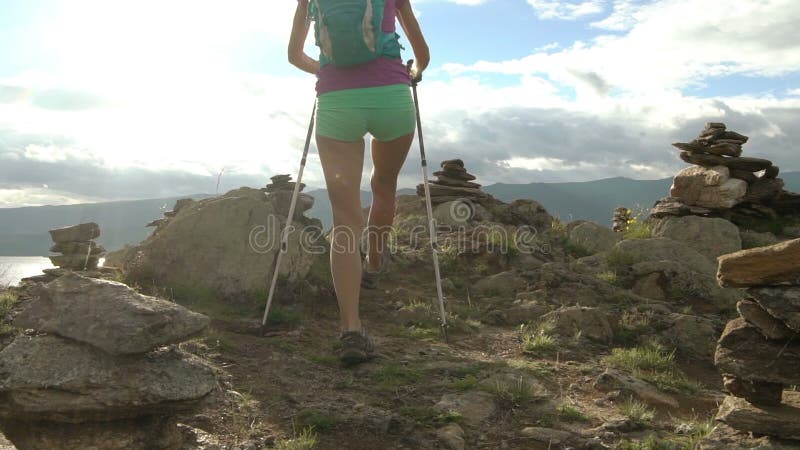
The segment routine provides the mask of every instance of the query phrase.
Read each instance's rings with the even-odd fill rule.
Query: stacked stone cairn
[[[632,211],[626,207],[622,206],[618,206],[614,211],[612,222],[612,227],[613,231],[618,232],[623,232],[627,231],[629,222],[632,220]]]
[[[191,411],[217,387],[215,370],[202,360],[172,346],[202,333],[210,323],[208,318],[168,301],[139,294],[124,284],[86,277],[70,272],[48,283],[31,285],[18,313],[12,319],[12,326],[26,330],[0,351],[0,429],[19,450],[40,449],[100,449],[109,450],[180,449],[181,440],[175,414]]]
[[[467,171],[461,159],[452,159],[441,162],[441,170],[434,172],[435,180],[429,180],[429,185],[431,200],[434,205],[448,202],[456,200],[464,200],[473,201],[479,203],[490,198],[488,194],[481,190],[481,185],[472,181],[477,178]],[[419,184],[416,189],[417,194],[421,197],[425,196],[424,184]]]
[[[786,439],[800,439],[800,392],[783,388],[800,385],[800,238],[769,246],[745,250],[720,256],[717,276],[719,284],[724,287],[746,288],[746,297],[736,305],[741,317],[728,323],[718,343],[715,356],[716,366],[724,378],[725,389],[731,394],[725,399],[716,418],[737,430]]]
[[[650,213],[655,217],[693,215],[716,216],[732,216],[731,221],[738,217],[775,217],[777,213],[796,212],[800,206],[800,195],[783,191],[784,183],[778,176],[780,169],[769,160],[742,156],[743,145],[750,139],[739,133],[727,129],[724,123],[709,122],[697,138],[687,143],[674,143],[673,146],[681,150],[680,159],[694,166],[681,170],[674,179],[669,196],[658,201]]]
[[[292,179],[291,175],[287,174],[282,174],[271,177],[272,182],[262,189],[275,203],[277,210],[288,214],[292,197],[296,184]],[[313,196],[301,192],[305,187],[305,183],[300,183],[298,198],[294,214],[294,218],[302,218],[305,211],[311,209],[314,204],[314,200]]]
[[[49,256],[52,264],[63,269],[82,271],[92,270],[96,269],[100,258],[105,252],[104,248],[93,241],[100,236],[100,229],[97,223],[91,222],[78,225],[48,230],[54,243],[49,251],[55,253],[61,253],[61,255]]]

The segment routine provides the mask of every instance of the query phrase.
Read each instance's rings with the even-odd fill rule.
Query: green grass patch
[[[619,279],[615,271],[608,270],[595,274],[595,278],[599,279],[601,281],[608,283],[612,285],[617,285]]]
[[[634,371],[634,376],[649,382],[665,392],[692,394],[702,391],[705,387],[702,383],[688,377],[677,369],[673,369],[665,372],[652,372]]]
[[[19,329],[8,324],[0,324],[0,336],[2,336],[12,334],[16,334],[20,332],[20,329]]]
[[[380,383],[384,387],[397,387],[410,385],[419,381],[422,377],[422,373],[420,370],[396,364],[388,364],[380,369],[373,375],[376,381]]]
[[[562,403],[558,408],[558,417],[560,421],[567,422],[584,422],[589,420],[587,416],[573,405]]]
[[[307,427],[297,436],[293,438],[283,439],[277,441],[274,448],[277,450],[310,450],[315,448],[318,443],[318,437],[313,428]]]
[[[580,258],[592,255],[592,252],[584,246],[579,243],[566,239],[563,244],[563,247],[566,253],[576,258]]]
[[[18,301],[18,296],[15,291],[8,290],[0,292],[0,319],[6,318],[6,316],[11,310]]]
[[[653,420],[655,416],[655,411],[642,402],[630,398],[621,405],[621,411],[624,416],[631,420],[632,423],[640,426],[644,426]]]
[[[626,349],[622,348],[616,348],[612,349],[612,354],[604,358],[604,362],[613,367],[626,369],[632,372],[637,370],[650,371],[669,371],[675,369],[674,351],[668,351],[658,344],[649,344],[645,346]]]
[[[705,388],[699,381],[691,379],[677,368],[674,359],[675,352],[667,350],[660,345],[652,343],[644,346],[626,349],[620,348],[613,349],[611,355],[602,359],[607,365],[629,371],[636,377],[648,382],[666,392],[694,394]]]
[[[466,391],[470,390],[477,389],[480,385],[477,379],[474,375],[467,375],[466,377],[458,379],[449,384],[449,388],[461,391]]]
[[[437,340],[440,335],[440,329],[427,326],[412,325],[407,327],[399,326],[389,330],[388,335],[396,337],[425,341],[429,342]]]
[[[324,432],[333,429],[336,425],[338,421],[336,417],[332,415],[319,410],[311,408],[313,409],[306,409],[302,411],[297,415],[296,420],[304,429],[311,428],[317,431]]]
[[[443,413],[429,406],[406,406],[399,409],[401,415],[422,425],[432,427],[439,427],[449,423],[457,423],[461,421],[462,417],[460,413],[456,411],[450,411]]]
[[[627,230],[623,234],[623,239],[645,239],[653,237],[653,226],[649,221],[641,220],[638,216],[628,221]]]

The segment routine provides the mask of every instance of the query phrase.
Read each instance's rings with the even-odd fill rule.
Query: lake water
[[[9,285],[17,285],[21,279],[27,277],[41,274],[43,269],[54,267],[48,257],[14,257],[0,256],[0,286]]]

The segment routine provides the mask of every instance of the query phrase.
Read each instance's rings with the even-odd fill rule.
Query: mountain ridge
[[[190,194],[163,198],[63,205],[32,206],[0,209],[0,256],[46,256],[49,252],[50,240],[47,229],[89,221],[95,221],[101,226],[102,233],[98,241],[109,250],[121,248],[127,244],[137,243],[146,238],[152,230],[144,226],[152,220],[161,217],[164,211],[171,209],[175,201],[181,198],[206,198],[214,196],[209,194]],[[538,201],[553,215],[564,221],[589,220],[605,225],[609,224],[615,207],[623,205],[637,211],[647,211],[657,199],[668,195],[672,178],[653,180],[640,180],[624,177],[612,177],[598,180],[554,183],[534,182],[525,184],[497,183],[482,187],[486,192],[503,201],[509,202],[518,199],[532,199]],[[313,189],[305,192],[315,197],[315,206],[308,212],[309,216],[320,218],[327,229],[331,224],[332,209],[325,189]],[[800,192],[800,172],[787,172],[781,174],[787,190]],[[361,191],[362,205],[367,206],[371,200],[371,191]],[[415,194],[414,189],[399,189],[398,194]]]

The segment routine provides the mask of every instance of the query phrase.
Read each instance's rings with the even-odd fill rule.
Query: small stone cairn
[[[466,200],[478,202],[489,199],[489,195],[480,189],[481,185],[472,181],[477,178],[465,169],[464,162],[460,159],[444,160],[440,165],[442,170],[432,173],[437,179],[429,181],[429,186],[432,203],[436,205],[456,200]],[[416,189],[417,195],[421,197],[425,197],[424,184],[419,184]]]
[[[622,206],[618,206],[614,211],[612,222],[612,230],[616,232],[623,232],[627,231],[629,222],[632,220],[632,211],[626,207]]]
[[[178,199],[172,209],[164,212],[162,218],[156,219],[148,223],[145,227],[153,227],[157,229],[153,233],[156,233],[159,231],[173,218],[177,215],[179,211],[188,206],[196,202],[195,200],[190,198]]]
[[[800,385],[800,238],[769,246],[745,250],[720,256],[717,277],[721,287],[746,288],[746,297],[736,305],[741,317],[728,323],[718,343],[715,356],[716,366],[724,378],[725,389],[731,394],[725,399],[716,418],[737,430],[787,439],[800,439],[800,392],[788,390],[784,391],[784,387]]]
[[[281,174],[270,178],[272,182],[262,189],[275,203],[277,210],[287,215],[290,207],[291,200],[296,184],[292,179],[291,174]],[[304,212],[312,208],[314,204],[314,197],[310,195],[302,193],[306,185],[300,182],[299,192],[294,217],[299,218],[303,217]]]
[[[96,269],[100,258],[105,253],[105,249],[93,241],[100,236],[100,229],[97,223],[90,222],[68,227],[51,229],[49,232],[54,243],[49,250],[54,253],[61,253],[61,255],[49,256],[52,264],[63,269],[82,271],[92,270]]]
[[[70,272],[46,284],[39,283],[29,287],[21,310],[12,319],[12,326],[26,330],[0,351],[0,429],[19,450],[50,449],[73,450],[94,448],[108,450],[180,449],[181,440],[175,417],[178,413],[192,410],[217,387],[215,371],[202,360],[171,345],[182,342],[203,332],[209,324],[209,319],[166,300],[142,295],[122,283],[85,277],[74,272]]]
[[[653,217],[696,215],[709,216],[732,215],[754,217],[775,217],[776,211],[795,210],[800,204],[800,195],[783,191],[784,183],[778,176],[780,169],[769,160],[742,156],[743,145],[750,139],[746,136],[727,129],[724,123],[709,122],[696,139],[689,142],[671,144],[680,150],[680,159],[694,166],[684,169],[674,177],[669,196],[658,201],[651,211]]]

